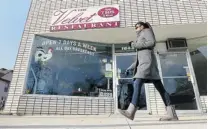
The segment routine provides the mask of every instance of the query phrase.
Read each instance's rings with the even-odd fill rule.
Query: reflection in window
[[[189,54],[191,54],[191,58],[195,74],[199,90],[200,95],[207,95],[207,71],[206,73],[207,69],[207,60],[205,56],[199,51],[197,50],[198,51],[194,51]]]
[[[96,97],[100,96],[105,97],[112,97],[112,60],[111,45],[100,44],[83,41],[69,40],[55,38],[36,36],[33,44],[31,57],[30,64],[30,69],[28,70],[28,74],[26,92],[28,94],[37,94],[58,95],[81,96],[92,96]],[[108,64],[108,68],[106,68],[106,64]]]
[[[192,84],[189,80],[188,82],[188,78],[167,78],[163,79],[165,87],[165,88],[170,95],[171,97],[171,102],[176,105],[176,109],[181,110],[196,110],[197,108],[195,96]]]
[[[126,77],[125,72],[129,66],[131,66],[132,63],[136,61],[136,55],[126,55],[124,56],[117,56],[116,58],[117,72],[117,76],[120,78],[132,78],[133,76],[133,70],[129,71],[129,75],[127,76]]]
[[[171,102],[175,105],[177,110],[196,110],[197,108],[197,106],[194,92],[192,83],[190,77],[186,75],[189,75],[189,69],[186,56],[186,53],[170,53],[168,54],[164,54],[160,55],[160,58],[162,71],[164,86],[167,91],[170,95],[171,99]]]
[[[6,87],[5,85],[4,92],[8,92],[9,85],[7,85]]]
[[[128,67],[136,60],[136,55],[124,55],[120,56],[116,56],[116,61],[117,73],[118,83],[119,85],[117,87],[118,108],[121,109],[123,109],[122,105],[124,105],[125,104],[121,104],[127,99],[131,100],[132,98],[130,97],[133,93],[133,82],[131,78],[133,77],[133,71],[130,71],[128,76],[125,75],[125,72]],[[138,107],[139,107],[138,110],[147,110],[146,99],[145,88],[146,87],[142,86],[140,97],[138,104],[139,104]],[[130,96],[126,96],[127,94],[131,95]],[[126,93],[127,90],[128,93]]]
[[[162,70],[162,75],[165,76],[186,76],[186,69],[184,67],[188,66],[186,56],[184,53],[178,53],[176,54],[161,54],[160,57],[161,64]]]

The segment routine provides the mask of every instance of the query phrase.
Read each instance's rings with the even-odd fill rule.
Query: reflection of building
[[[199,88],[199,92],[201,96],[204,96],[200,98],[202,98],[202,103],[206,103],[207,91],[207,72],[204,71],[207,71],[207,46],[203,46],[197,49],[198,50],[193,51],[190,53],[191,57],[194,70],[196,76],[197,84]],[[206,110],[207,107],[205,105],[203,109]]]
[[[1,69],[0,70],[0,110],[2,110],[4,108],[5,102],[7,98],[10,84],[12,77],[13,72],[12,70],[8,70],[3,68]]]
[[[138,20],[147,21],[153,26],[157,41],[155,52],[158,60],[158,65],[165,87],[168,92],[183,95],[191,93],[195,96],[193,100],[184,102],[185,106],[180,104],[176,104],[177,110],[184,113],[197,112],[201,113],[205,104],[204,97],[200,94],[191,60],[189,51],[193,51],[207,43],[206,30],[206,1],[191,0],[187,1],[170,0],[168,1],[156,1],[146,0],[142,1],[130,0],[93,0],[33,0],[30,9],[24,31],[14,71],[14,76],[6,105],[5,112],[33,114],[93,114],[116,113],[117,109],[117,88],[119,80],[124,79],[130,79],[131,76],[125,78],[122,74],[135,58],[135,49],[129,48],[127,43],[135,39],[134,25]],[[145,114],[163,114],[165,108],[159,95],[152,84],[145,84],[145,89],[146,107]],[[104,74],[104,67],[103,59],[112,60],[112,69],[113,75],[110,77],[112,81],[109,82],[113,93],[113,97],[99,97],[99,88],[103,92],[106,90],[108,82],[105,77],[111,74]],[[189,52],[185,49],[175,49],[175,51],[168,50],[165,43],[168,38],[177,38],[182,37],[186,38]],[[121,69],[118,77],[117,70],[117,69]],[[180,42],[179,46],[184,44]],[[59,9],[67,9],[61,11]]]

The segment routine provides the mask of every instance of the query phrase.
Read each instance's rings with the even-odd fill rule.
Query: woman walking
[[[135,25],[136,32],[137,34],[137,38],[135,42],[130,42],[129,45],[137,49],[137,60],[128,68],[126,72],[130,70],[134,69],[134,76],[133,78],[134,82],[133,87],[134,85],[134,90],[131,103],[130,104],[127,110],[122,111],[120,109],[120,113],[126,117],[132,120],[133,120],[138,106],[141,90],[141,88],[145,82],[152,82],[160,94],[164,103],[166,107],[167,112],[167,116],[159,119],[162,121],[178,120],[178,118],[173,105],[171,105],[169,94],[167,92],[164,88],[159,75],[159,71],[157,66],[157,62],[156,58],[154,54],[154,50],[155,44],[156,42],[154,33],[149,23],[139,22]]]

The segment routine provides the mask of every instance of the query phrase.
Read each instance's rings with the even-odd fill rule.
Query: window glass
[[[194,51],[189,54],[191,54],[191,58],[195,74],[195,75],[197,82],[200,95],[207,95],[207,71],[206,73],[207,69],[207,59],[201,52],[197,50],[198,51]]]
[[[8,86],[5,86],[4,91],[4,92],[8,92]]]
[[[192,79],[191,74],[189,69],[187,60],[186,53],[169,53],[165,54],[160,54],[160,60],[162,72],[162,77],[166,91],[170,94],[171,102],[175,105],[177,110],[196,110],[197,108],[196,100],[195,95],[193,88]]]
[[[162,73],[163,77],[174,76],[185,76],[187,75],[185,67],[186,67],[188,66],[187,62],[186,55],[182,53],[180,54],[181,53],[178,53],[174,54],[161,54],[160,56],[160,60],[162,69]]]
[[[125,74],[126,69],[134,62],[136,61],[136,55],[123,55],[119,56],[116,56],[116,65],[118,82],[117,89],[118,107],[120,109],[126,109],[122,107],[125,106],[129,106],[123,103],[126,102],[130,102],[130,100],[133,99],[129,96],[128,98],[126,95],[132,95],[133,93],[133,79],[132,81],[133,74],[133,70],[129,71],[129,75],[128,76],[126,75]],[[147,110],[146,97],[145,91],[145,87],[143,85],[142,87],[138,104],[139,107],[138,110]]]
[[[100,96],[105,97],[112,97],[112,47],[113,46],[99,43],[95,43],[84,41],[73,40],[63,39],[48,37],[36,36],[33,44],[30,61],[30,67],[28,70],[28,74],[26,87],[25,94],[37,94],[58,95],[81,96],[92,96],[96,97]]]
[[[177,110],[196,110],[197,108],[196,100],[194,92],[192,83],[187,79],[189,78],[165,78],[163,79],[165,87],[165,88],[170,95],[172,104],[175,104]]]

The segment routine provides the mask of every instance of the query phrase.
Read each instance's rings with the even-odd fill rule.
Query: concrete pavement
[[[134,121],[129,120],[120,115],[101,115],[97,116],[20,116],[0,116],[0,129],[198,129],[196,128],[202,129],[206,129],[207,127],[207,117],[205,116],[180,116],[180,121],[166,122],[162,122],[158,121],[159,117],[157,116],[152,116],[146,115],[137,117]]]

